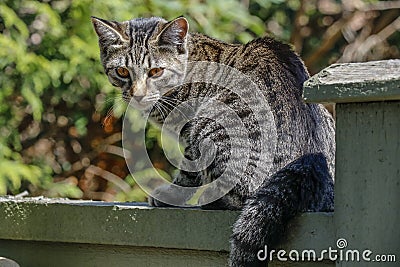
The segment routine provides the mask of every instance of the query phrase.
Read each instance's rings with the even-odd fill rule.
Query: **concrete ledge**
[[[304,98],[307,102],[330,103],[341,103],[366,102],[392,100],[400,100],[400,60],[387,60],[383,61],[376,61],[360,63],[352,63],[334,64],[323,70],[306,81],[304,85]]]
[[[123,259],[135,260],[138,265],[142,260],[160,257],[165,254],[179,256],[185,255],[183,263],[174,266],[201,266],[194,263],[208,259],[210,266],[225,266],[229,248],[229,238],[231,234],[231,228],[239,213],[235,211],[228,211],[170,208],[154,208],[138,203],[110,203],[90,201],[75,201],[60,199],[1,197],[0,202],[0,256],[8,257],[20,263],[27,262],[26,256],[38,260],[44,260],[39,255],[52,254],[62,258],[61,250],[57,253],[57,248],[64,248],[70,254],[75,250],[78,256],[83,250],[92,251],[93,257],[98,253],[104,257],[104,250],[112,250],[114,255],[124,255]],[[305,213],[293,220],[286,241],[282,247],[286,249],[313,249],[319,251],[335,244],[332,213]],[[142,266],[160,266],[156,264],[147,264]]]

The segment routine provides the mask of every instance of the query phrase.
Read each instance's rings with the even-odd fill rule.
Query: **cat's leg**
[[[184,187],[186,188],[183,190],[179,188],[168,185],[158,187],[152,192],[151,196],[148,196],[148,202],[150,206],[163,207],[184,206],[186,202],[192,197],[196,190],[190,190],[190,187],[195,187],[200,185],[199,174],[194,172],[188,172],[181,170],[175,178],[172,183],[172,184]],[[177,203],[177,205],[173,205],[165,203],[157,199],[167,199],[171,203]]]
[[[333,208],[333,181],[329,174],[325,157],[321,154],[308,154],[289,164],[271,177],[256,191],[255,195],[248,199],[239,218],[234,225],[233,232],[231,239],[231,250],[229,263],[231,267],[266,266],[267,262],[258,261],[257,254],[266,245],[269,251],[282,240],[288,221],[300,212],[307,211],[318,211],[326,209]],[[267,261],[269,257],[267,254]]]
[[[184,158],[190,160],[188,161],[184,161],[180,163],[182,168],[174,179],[171,184],[186,188],[184,190],[180,190],[180,188],[175,186],[167,185],[161,186],[155,189],[152,193],[148,198],[149,205],[153,206],[162,207],[181,206],[185,206],[186,201],[187,201],[192,197],[196,190],[190,190],[191,187],[197,187],[201,185],[201,173],[196,171],[190,172],[185,170],[190,170],[190,166],[186,165],[191,163],[190,161],[197,157],[193,155],[196,150],[191,142],[185,142],[186,146],[184,152]],[[160,195],[163,195],[162,199],[168,199],[170,203],[177,203],[177,205],[171,205],[158,200]]]
[[[153,197],[149,197],[149,204],[152,206],[157,206],[161,207],[172,206],[157,200],[160,199],[157,195],[162,194],[166,197],[166,193],[171,198],[169,202],[178,203],[181,204],[176,206],[184,206],[186,202],[193,196],[197,189],[190,190],[191,187],[196,187],[213,182],[220,174],[220,172],[223,173],[226,157],[219,149],[213,163],[205,171],[195,172],[189,172],[181,170],[177,176],[173,181],[173,184],[185,187],[185,190],[168,185],[157,188],[151,193]],[[243,205],[243,201],[239,194],[233,190],[228,189],[232,187],[229,181],[221,183],[219,179],[215,185],[205,190],[200,197],[199,203],[207,203],[209,204],[200,206],[205,209],[222,209],[239,210]],[[206,199],[215,199],[215,195],[219,195],[222,197],[210,203]],[[214,167],[218,164],[218,168]],[[185,156],[189,158],[192,156]]]

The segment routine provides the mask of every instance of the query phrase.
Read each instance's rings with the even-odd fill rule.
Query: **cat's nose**
[[[140,102],[144,97],[144,95],[137,95],[135,96],[134,94],[133,98],[138,102]]]

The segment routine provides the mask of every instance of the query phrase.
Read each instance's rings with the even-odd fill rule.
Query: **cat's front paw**
[[[151,196],[148,196],[148,202],[150,206],[157,207],[170,207],[172,206],[168,204],[163,202],[156,199]]]
[[[148,196],[148,202],[150,206],[157,207],[173,207],[173,205],[165,203],[158,199],[166,199],[166,198],[170,192],[169,193],[170,187],[167,185],[163,185],[153,190],[150,196]]]
[[[190,197],[195,191],[195,189],[191,190],[186,188],[186,191],[179,186],[172,185],[162,185],[153,191],[148,198],[149,205],[159,207],[171,207],[176,206],[181,207],[186,206],[186,201],[188,201]]]

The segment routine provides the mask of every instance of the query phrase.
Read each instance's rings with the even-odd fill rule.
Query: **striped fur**
[[[91,18],[98,36],[102,63],[111,83],[121,88],[124,96],[128,100],[139,95],[143,98],[133,102],[138,109],[148,109],[156,102],[152,115],[154,122],[161,124],[172,107],[183,101],[203,96],[213,97],[223,102],[238,114],[240,120],[249,131],[247,136],[251,138],[247,167],[244,173],[238,174],[233,171],[230,175],[240,175],[239,182],[230,192],[220,199],[203,207],[211,209],[242,209],[242,214],[234,225],[231,243],[230,266],[266,266],[256,259],[257,251],[267,245],[271,248],[277,245],[282,238],[288,221],[299,212],[329,210],[333,210],[333,181],[335,148],[333,119],[323,106],[304,103],[302,99],[302,86],[308,74],[301,60],[287,45],[268,37],[256,39],[244,45],[226,43],[198,33],[189,33],[187,21],[182,17],[168,22],[160,17],[136,19],[119,23]],[[273,158],[262,158],[260,150],[261,144],[268,143],[263,138],[251,107],[247,105],[236,95],[226,89],[201,83],[174,87],[180,84],[187,70],[187,61],[205,61],[221,63],[236,69],[248,76],[260,88],[272,111],[278,134],[277,146]],[[240,161],[243,156],[230,153],[232,146],[241,147],[241,142],[232,144],[228,142],[229,137],[223,127],[218,124],[218,109],[210,105],[209,108],[216,118],[197,118],[184,128],[182,135],[186,142],[185,156],[189,159],[197,159],[199,155],[201,141],[209,137],[217,146],[216,157],[210,166],[199,172],[191,172],[181,171],[173,183],[184,186],[197,186],[208,183],[218,178],[224,171],[228,160]],[[121,66],[127,68],[131,75],[127,78],[117,77],[116,68]],[[162,76],[151,78],[149,74],[152,68],[163,68]],[[273,161],[272,170],[266,171],[262,168],[267,161]],[[167,205],[150,197],[150,204],[157,206]],[[262,183],[262,187],[254,187],[258,183]]]

